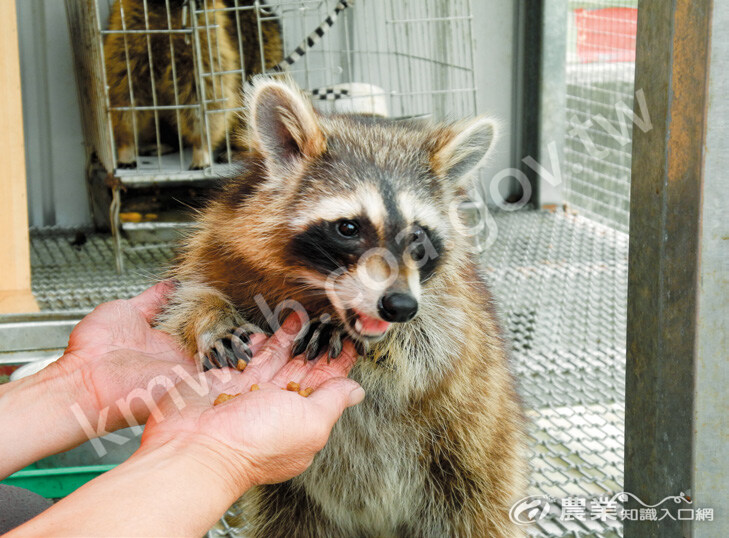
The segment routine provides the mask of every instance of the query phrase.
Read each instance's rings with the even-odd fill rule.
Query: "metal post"
[[[540,87],[539,152],[538,161],[551,169],[555,164],[564,162],[565,127],[567,104],[566,68],[567,48],[567,40],[565,34],[568,24],[567,16],[570,12],[567,0],[545,0],[543,5],[541,65]],[[564,203],[563,184],[552,184],[541,176],[537,176],[536,201],[538,207],[548,208],[560,206]],[[551,157],[556,157],[553,163]]]
[[[695,522],[692,536],[699,538],[718,536],[729,536],[729,466],[727,459],[729,444],[729,347],[729,217],[729,193],[726,174],[729,169],[729,98],[726,91],[729,86],[729,41],[725,30],[729,25],[729,5],[725,2],[714,2],[712,13],[709,78],[702,201],[700,213],[698,308],[696,332],[696,347],[694,411],[694,427],[692,481],[693,498],[697,507],[713,508],[713,521]]]
[[[701,357],[696,354],[701,348],[702,324],[697,322],[701,252],[700,247],[702,182],[704,178],[704,139],[707,101],[708,49],[712,0],[641,0],[639,7],[636,74],[636,90],[644,90],[653,126],[646,132],[634,131],[632,167],[626,393],[625,489],[649,504],[657,503],[668,496],[691,495],[703,486],[692,481],[702,473],[692,472],[692,439],[704,437],[705,424],[695,420],[706,395],[698,396],[695,385],[705,375],[700,367],[705,358],[713,363],[718,357]],[[660,521],[625,521],[625,537],[691,536],[691,524],[666,517]],[[728,536],[715,526],[711,528],[711,536]],[[708,502],[705,498],[695,502],[694,506]]]
[[[515,34],[518,45],[514,55],[514,101],[513,105],[515,121],[512,122],[512,131],[513,142],[511,159],[529,179],[532,193],[532,201],[539,196],[538,176],[535,171],[523,163],[522,158],[529,156],[539,160],[540,156],[540,120],[542,57],[542,49],[545,44],[542,37],[543,29],[543,0],[523,0],[515,5]]]
[[[548,169],[561,165],[564,160],[566,94],[567,18],[570,11],[567,0],[525,0],[517,4],[517,33],[520,45],[514,64],[517,92],[515,96],[516,119],[512,133],[515,151],[513,159],[528,179],[531,187],[531,200],[537,207],[552,208],[563,205],[563,185],[551,184],[537,172],[533,165],[526,164],[525,159],[532,163],[540,163]]]

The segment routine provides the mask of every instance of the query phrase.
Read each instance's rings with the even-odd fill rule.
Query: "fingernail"
[[[360,385],[357,388],[351,391],[349,397],[348,402],[349,406],[357,405],[364,400],[366,394],[364,390]]]

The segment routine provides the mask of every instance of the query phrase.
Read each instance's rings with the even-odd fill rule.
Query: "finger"
[[[317,405],[321,418],[330,429],[339,418],[346,408],[360,403],[365,398],[365,393],[361,386],[353,380],[343,377],[330,379],[325,382],[308,397],[309,400]]]
[[[289,382],[294,382],[299,384],[303,388],[303,380],[314,367],[314,363],[305,359],[304,355],[300,355],[295,358],[287,362],[274,376],[271,381],[281,387],[286,387]],[[313,385],[306,385],[314,387]]]
[[[147,321],[151,323],[156,316],[167,301],[171,293],[175,288],[175,283],[171,280],[165,280],[154,285],[135,297],[129,299],[129,303],[138,309]]]
[[[204,374],[208,379],[211,384],[212,390],[211,398],[217,397],[218,393],[237,394],[244,394],[253,390],[275,389],[280,391],[283,388],[270,382],[257,381],[256,379],[239,374],[232,370],[226,368],[210,370]]]
[[[303,389],[309,387],[315,389],[325,381],[337,377],[346,377],[358,358],[354,345],[350,342],[346,342],[340,355],[336,360],[326,360],[326,351],[315,361],[310,361],[301,355],[289,361],[274,375],[272,382],[282,387],[286,387],[291,382],[295,382]]]
[[[260,352],[253,357],[248,366],[249,369],[252,365],[257,374],[258,379],[262,381],[270,381],[278,371],[290,359],[294,340],[302,326],[302,321],[298,313],[294,312],[286,318],[280,329],[272,336],[268,340],[264,345]]]
[[[261,350],[262,350],[269,338],[265,334],[259,333],[255,333],[250,336],[250,341],[248,345],[253,355],[257,354]]]
[[[314,364],[313,368],[309,369],[303,379],[299,382],[302,387],[309,387],[316,388],[329,379],[341,377],[346,377],[358,359],[358,355],[351,341],[347,340],[344,344],[341,354],[336,359],[328,360],[324,357],[320,357]]]

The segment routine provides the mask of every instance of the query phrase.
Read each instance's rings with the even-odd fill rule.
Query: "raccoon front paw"
[[[204,371],[210,370],[214,368],[230,367],[239,370],[243,370],[252,357],[252,352],[249,346],[251,332],[241,327],[230,329],[228,333],[216,340],[210,348],[203,352],[202,366]]]
[[[192,161],[189,170],[202,170],[210,166],[210,156],[207,151],[204,147],[194,146],[192,153]]]
[[[301,329],[294,342],[293,355],[296,356],[303,353],[308,360],[312,360],[319,356],[322,352],[328,348],[327,360],[334,359],[340,355],[343,347],[343,340],[346,334],[343,328],[337,326],[333,323],[330,315],[326,314],[310,321]]]
[[[135,160],[136,161],[126,162],[118,162],[117,166],[118,166],[119,169],[136,169],[137,167],[137,161]]]

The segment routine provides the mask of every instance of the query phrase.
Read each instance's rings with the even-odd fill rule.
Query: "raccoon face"
[[[313,111],[310,103],[292,83],[260,77],[254,83],[247,93],[249,136],[248,144],[262,156],[268,176],[261,187],[269,196],[285,200],[278,216],[286,230],[279,257],[293,279],[310,289],[313,294],[326,299],[352,338],[367,342],[381,339],[393,323],[405,323],[415,318],[430,281],[448,263],[455,237],[452,208],[467,185],[466,177],[481,163],[494,137],[494,123],[482,117],[467,123],[437,126],[351,116],[322,116]]]

